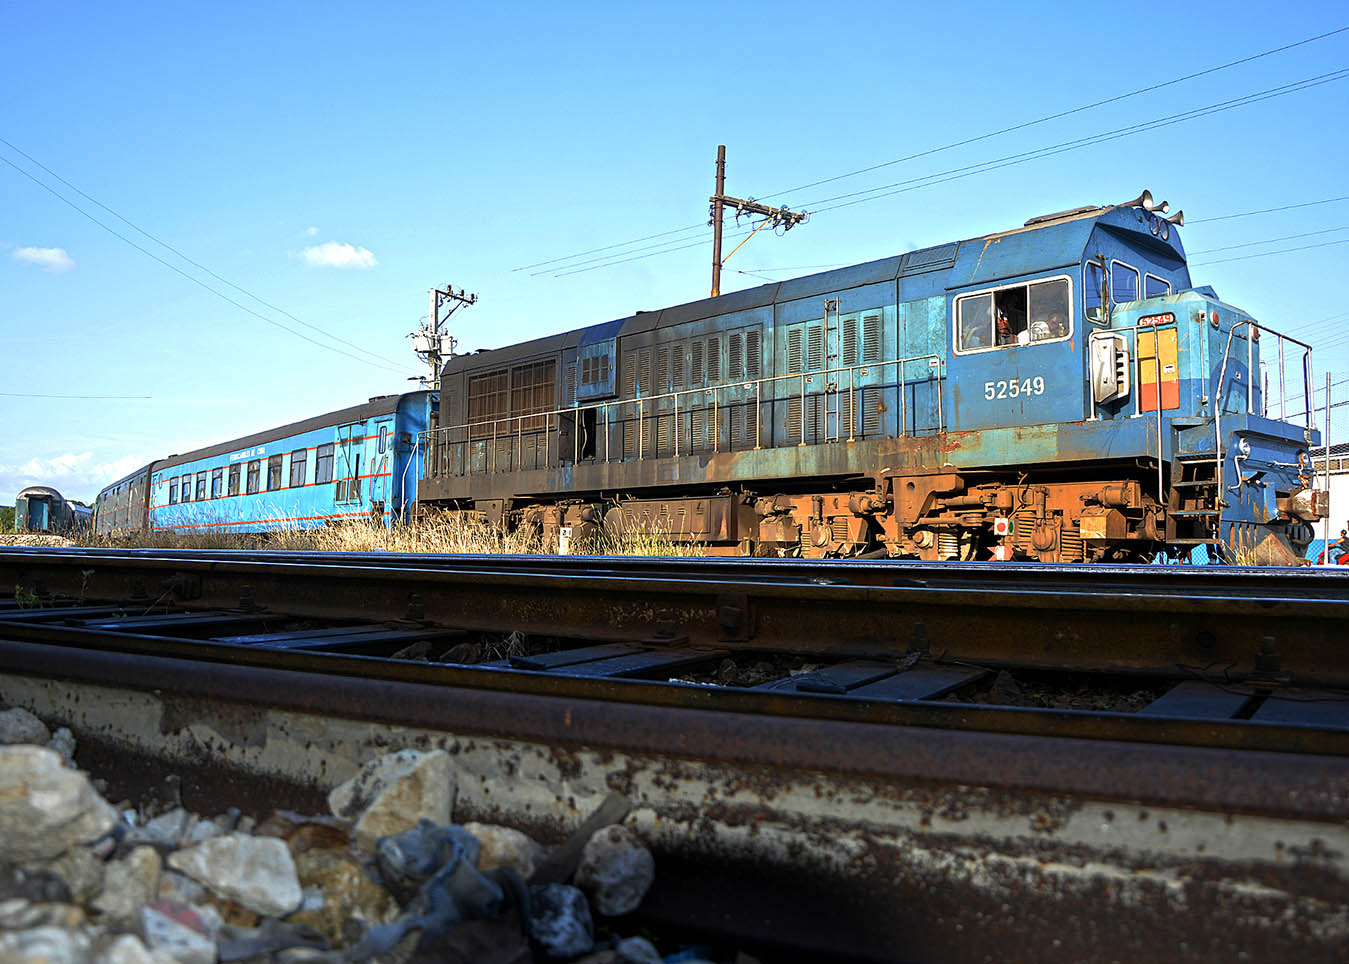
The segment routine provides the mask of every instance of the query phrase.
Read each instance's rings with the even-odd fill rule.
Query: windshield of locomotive
[[[961,297],[957,302],[958,328],[960,335],[959,350],[966,351],[1018,346],[1064,339],[1071,335],[1070,284],[1065,278],[1008,287],[985,293]]]

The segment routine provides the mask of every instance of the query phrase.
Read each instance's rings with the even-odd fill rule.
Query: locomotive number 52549
[[[1024,395],[1043,395],[1045,390],[1045,380],[1041,375],[1019,381],[1015,379],[1007,380],[989,381],[984,383],[984,395],[987,400],[1014,398]]]

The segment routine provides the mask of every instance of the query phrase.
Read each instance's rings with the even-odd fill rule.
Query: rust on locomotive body
[[[1159,219],[1146,192],[1132,202],[1033,218],[1022,228],[651,312],[492,351],[453,357],[443,370],[439,423],[424,435],[420,505],[538,528],[557,551],[591,551],[605,533],[658,532],[672,541],[701,543],[712,553],[1060,561],[1147,560],[1160,552],[1277,564],[1300,563],[1325,500],[1306,453],[1319,439],[1312,425],[1283,420],[1282,412],[1309,409],[1310,347],[1264,328],[1191,281],[1175,220]]]

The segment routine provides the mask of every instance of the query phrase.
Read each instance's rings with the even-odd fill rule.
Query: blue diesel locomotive
[[[96,533],[127,531],[174,532],[203,531],[252,532],[313,527],[340,520],[364,519],[387,526],[408,518],[415,498],[420,465],[419,438],[429,427],[436,394],[420,391],[398,396],[376,397],[367,403],[148,464],[101,491],[96,499],[94,523]]]
[[[1307,453],[1319,440],[1310,418],[1311,351],[1307,345],[1278,334],[1191,280],[1178,230],[1183,217],[1163,218],[1147,192],[1133,201],[1039,216],[1014,229],[621,319],[501,349],[453,357],[442,371],[440,424],[424,434],[425,466],[419,500],[513,524],[537,525],[560,551],[590,542],[603,529],[649,528],[726,553],[907,557],[934,560],[1142,561],[1203,546],[1210,557],[1262,564],[1298,564],[1327,505]]]

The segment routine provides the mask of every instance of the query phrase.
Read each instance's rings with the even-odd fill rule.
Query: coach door
[[[371,448],[369,488],[372,513],[382,515],[390,502],[392,457],[393,453],[393,422],[392,418],[378,420],[375,424],[374,436],[369,443]]]
[[[366,422],[356,422],[338,428],[335,472],[337,477],[335,498],[340,514],[354,514],[363,500],[365,487],[363,477],[367,471],[368,462],[365,457]]]

